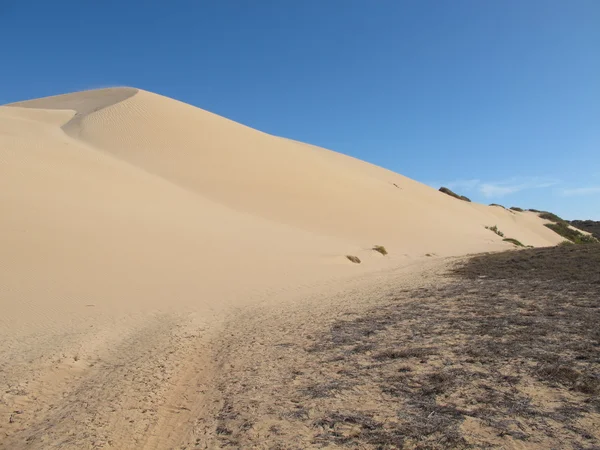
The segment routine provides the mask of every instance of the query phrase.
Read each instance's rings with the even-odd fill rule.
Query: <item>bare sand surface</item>
[[[197,417],[210,418],[215,380],[226,368],[216,365],[213,354],[231,316],[268,305],[298,305],[318,297],[318,315],[335,314],[334,303],[354,283],[365,283],[393,270],[414,270],[452,256],[513,248],[485,227],[496,225],[506,236],[535,247],[554,245],[562,241],[537,215],[460,201],[398,174],[325,149],[265,134],[189,105],[134,88],[110,88],[0,106],[0,448],[175,448],[185,436],[199,436],[198,445],[208,446],[207,434],[198,433]],[[371,248],[383,244],[389,253],[385,257]],[[352,264],[345,255],[359,256],[361,264]]]

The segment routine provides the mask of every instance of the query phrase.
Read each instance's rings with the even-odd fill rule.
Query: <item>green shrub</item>
[[[572,228],[565,222],[560,222],[558,223],[554,223],[544,224],[544,225],[558,234],[563,237],[576,244],[583,244],[598,243],[598,240],[592,236],[584,234],[579,231]]]
[[[504,209],[507,209],[502,205],[494,203],[493,203],[488,206],[495,206],[500,207]]]
[[[494,226],[488,227],[490,226],[486,226],[485,228],[493,232],[499,236],[502,237],[504,237],[504,233],[499,230],[495,224]]]
[[[378,252],[382,254],[383,255],[387,255],[388,253],[384,246],[376,245],[371,249]]]
[[[354,263],[359,264],[361,263],[361,260],[356,256],[350,255],[346,255],[347,259]]]
[[[528,211],[536,213],[542,213],[542,211],[535,209],[530,209],[532,208],[528,209]]]
[[[569,246],[574,245],[573,241],[565,240],[561,242],[557,245],[562,246]]]
[[[510,207],[511,210],[518,212],[522,212],[525,211],[521,208],[513,206],[514,207]]]
[[[451,190],[448,188],[445,187],[441,187],[440,186],[439,191],[444,193],[457,199],[469,202],[471,202],[471,201],[468,197],[456,194]]]
[[[570,222],[570,224],[581,230],[591,233],[596,239],[600,239],[600,221],[586,220],[575,220]]]
[[[524,247],[525,247],[521,242],[513,238],[504,238],[503,241],[509,242],[517,246]]]
[[[558,216],[552,213],[548,212],[541,212],[543,213],[539,213],[539,217],[543,219],[555,222],[564,222],[564,220]]]

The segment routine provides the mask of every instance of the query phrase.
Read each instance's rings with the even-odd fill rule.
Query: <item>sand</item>
[[[323,304],[355,283],[380,283],[385,274],[403,267],[418,274],[418,268],[452,256],[514,248],[484,226],[496,225],[507,236],[532,246],[552,246],[562,241],[536,214],[460,201],[391,171],[327,150],[260,132],[195,107],[159,95],[132,88],[112,88],[39,99],[0,107],[0,448],[170,448],[174,423],[188,431],[201,413],[211,386],[198,381],[219,373],[209,356],[227,318],[245,309],[268,305],[298,305],[309,296],[318,296]],[[184,396],[198,400],[178,411],[176,403]],[[374,245],[385,245],[387,257],[371,250]],[[352,264],[345,255],[358,255],[362,264]]]

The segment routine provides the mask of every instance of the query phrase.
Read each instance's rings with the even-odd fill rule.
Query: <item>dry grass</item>
[[[444,187],[440,187],[439,191],[444,193],[448,195],[457,199],[462,200],[467,202],[471,202],[471,201],[468,197],[456,194],[451,190],[448,188]]]
[[[504,237],[504,233],[500,231],[496,225],[492,226],[486,226],[485,228],[493,232],[499,236],[502,237]]]
[[[503,241],[509,242],[515,245],[520,247],[524,247],[524,245],[519,241],[513,238],[504,238]]]
[[[415,288],[390,293],[372,308],[340,317],[318,332],[303,333],[305,339],[280,351],[277,358],[261,365],[253,358],[239,387],[238,397],[229,394],[219,417],[218,435],[223,448],[242,448],[258,436],[267,448],[314,448],[337,447],[376,449],[410,448],[429,449],[464,448],[556,448],[600,448],[600,428],[592,426],[600,421],[600,275],[600,246],[571,246],[515,251],[477,256],[455,268],[447,276]],[[253,426],[266,414],[276,430],[269,435],[254,433]],[[252,392],[245,403],[238,400],[244,392]],[[269,337],[277,332],[277,326],[264,331]]]
[[[385,419],[385,407],[378,411],[336,409],[314,421],[320,431],[316,442],[366,448],[472,448],[495,447],[498,439],[504,438],[523,442],[561,442],[567,447],[591,448],[600,444],[599,431],[581,427],[582,419],[600,418],[600,327],[600,248],[593,246],[572,246],[510,252],[476,257],[454,271],[454,281],[442,287],[401,293],[387,306],[352,320],[337,322],[313,349],[337,367],[337,385],[350,389],[365,385],[378,386],[381,402],[398,405],[397,416]],[[481,434],[468,436],[460,425],[468,418],[481,424]],[[354,425],[352,434],[341,432],[348,423]]]
[[[350,255],[346,255],[346,258],[352,262],[358,264],[362,263],[361,262],[360,258],[359,258],[356,256]]]
[[[384,246],[376,245],[371,249],[378,252],[385,256],[385,255],[389,254]]]

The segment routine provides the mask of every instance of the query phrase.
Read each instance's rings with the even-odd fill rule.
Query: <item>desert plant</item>
[[[493,203],[488,206],[495,206],[500,207],[504,209],[507,209],[502,205],[494,203]]]
[[[361,260],[356,256],[350,255],[346,255],[347,259],[354,263],[359,264],[361,263]]]
[[[528,211],[536,213],[542,213],[542,211],[535,209],[530,208],[529,210],[528,208]]]
[[[504,237],[504,233],[500,231],[496,225],[492,226],[486,226],[485,228],[493,232],[499,236],[502,237]]]
[[[558,234],[563,237],[576,244],[587,244],[598,243],[597,239],[590,235],[584,234],[577,230],[572,228],[565,222],[561,221],[562,222],[544,224],[544,225]]]
[[[385,255],[389,254],[388,253],[384,246],[376,245],[371,249],[378,252],[385,256]]]
[[[522,212],[525,211],[521,208],[513,206],[514,207],[510,207],[511,210],[518,212]]]
[[[564,222],[564,220],[555,214],[548,212],[541,212],[540,214],[539,212],[539,217],[543,219],[555,222]]]
[[[586,220],[575,220],[570,222],[570,224],[581,230],[591,233],[596,239],[600,239],[600,221]]]
[[[441,187],[440,186],[439,191],[457,199],[462,200],[467,202],[471,202],[471,201],[468,197],[456,194],[451,190],[445,187]]]
[[[503,241],[509,242],[517,246],[524,247],[525,247],[521,242],[513,238],[504,238]]]

